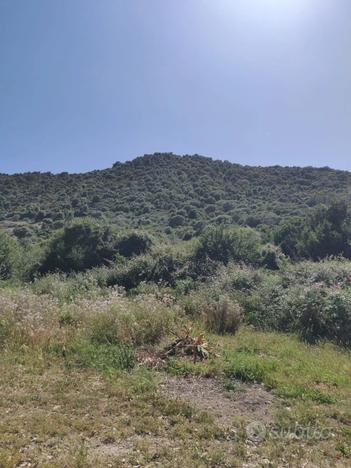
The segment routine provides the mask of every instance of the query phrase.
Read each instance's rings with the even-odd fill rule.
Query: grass
[[[208,361],[196,362],[183,358],[170,358],[162,369],[149,369],[138,363],[136,357],[139,351],[155,352],[161,345],[160,340],[169,343],[174,327],[182,325],[183,319],[177,324],[177,310],[149,296],[144,300],[117,296],[73,303],[68,308],[46,297],[39,298],[28,293],[1,291],[0,296],[2,315],[2,337],[0,359],[0,409],[2,416],[0,423],[0,467],[36,466],[45,467],[83,467],[129,466],[199,467],[274,466],[349,466],[351,462],[351,352],[330,344],[306,345],[291,335],[255,331],[251,328],[242,328],[236,336],[219,336],[214,334],[207,336],[215,353]],[[249,407],[239,415],[223,423],[217,417],[215,412],[203,408],[200,401],[191,403],[180,396],[175,398],[162,392],[162,382],[171,375],[181,379],[189,375],[214,379],[228,396],[234,399],[246,389],[245,385],[263,387],[273,396],[268,419],[262,419]],[[261,440],[248,439],[247,426],[252,423],[264,424],[267,435]]]
[[[330,344],[314,346],[301,343],[296,337],[283,334],[255,332],[251,330],[243,330],[237,335],[234,347],[227,343],[224,350],[225,356],[225,375],[244,380],[262,383],[271,388],[279,396],[286,397],[319,399],[332,402],[345,390],[350,388],[351,383],[350,364],[350,353]],[[330,398],[327,396],[330,391]]]
[[[65,350],[64,355],[66,366],[74,366],[84,368],[93,368],[106,371],[113,370],[130,370],[134,368],[136,364],[136,359],[134,350],[130,347],[122,344],[107,345],[102,344],[98,345],[84,341],[82,341]],[[56,349],[54,351],[60,353],[64,350]]]

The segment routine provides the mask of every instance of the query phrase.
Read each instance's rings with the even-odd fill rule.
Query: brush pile
[[[208,343],[205,338],[204,334],[202,333],[194,337],[191,333],[192,329],[188,328],[172,343],[166,348],[162,354],[162,359],[165,359],[171,356],[186,357],[193,357],[195,363],[198,359],[203,360],[209,358],[212,353]]]

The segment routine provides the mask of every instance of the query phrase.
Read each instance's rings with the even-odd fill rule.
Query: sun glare
[[[316,0],[218,0],[211,5],[216,5],[222,14],[227,15],[234,15],[237,17],[247,20],[260,20],[285,21],[289,20],[294,21],[300,18],[305,19],[309,14],[315,10],[316,4]]]

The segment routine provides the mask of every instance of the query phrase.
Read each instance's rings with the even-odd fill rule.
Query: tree
[[[109,227],[87,221],[80,223],[75,223],[67,226],[56,234],[49,242],[39,272],[44,273],[56,271],[70,272],[75,271],[83,271],[96,266],[106,265],[113,261],[118,251],[117,244],[117,237]]]
[[[280,246],[284,254],[295,260],[299,258],[300,254],[300,250],[298,246],[298,240],[304,224],[304,220],[301,218],[289,218],[291,219],[282,222],[276,229],[273,235],[274,243],[279,246]]]
[[[317,260],[329,256],[343,255],[347,258],[351,258],[350,232],[350,225],[347,206],[344,202],[336,202],[329,207],[321,206],[317,207],[312,214],[304,219],[293,219],[280,225],[277,229],[274,235],[274,240],[276,244],[280,246],[285,254],[297,260],[301,258],[308,258],[313,260]]]
[[[182,226],[185,224],[185,220],[184,216],[178,214],[178,215],[171,216],[168,222],[169,226],[173,228],[177,227]]]

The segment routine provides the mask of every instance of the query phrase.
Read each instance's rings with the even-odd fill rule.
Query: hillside
[[[0,175],[1,199],[0,243],[0,397],[4,422],[0,426],[0,468],[32,466],[55,467],[238,467],[351,466],[351,236],[350,201],[351,173],[322,168],[246,167],[197,156],[180,156],[156,154],[88,174],[40,174]],[[209,226],[228,223],[245,226]],[[86,217],[105,220],[98,223]]]
[[[77,174],[28,173],[11,175],[0,174],[0,222],[2,227],[11,228],[25,226],[41,230],[59,228],[66,219],[89,217],[102,218],[117,225],[130,227],[147,226],[168,232],[175,228],[180,236],[191,235],[200,229],[203,223],[209,221],[224,224],[232,223],[245,224],[252,226],[277,224],[280,220],[290,216],[301,215],[319,203],[330,203],[335,197],[350,199],[351,173],[327,168],[267,167],[249,167],[199,156],[181,156],[157,153],[153,155],[146,155],[125,163],[117,163],[109,169]]]

